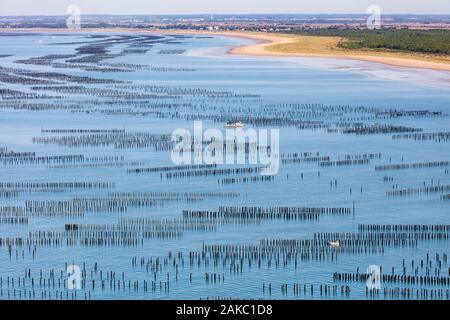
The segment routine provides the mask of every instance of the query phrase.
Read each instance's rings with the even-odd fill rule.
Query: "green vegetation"
[[[346,29],[333,29],[319,29],[297,30],[290,33],[315,36],[327,36],[340,37],[346,39],[338,43],[338,47],[346,49],[381,49],[397,51],[440,54],[450,55],[450,30],[425,30],[395,29],[368,30]]]

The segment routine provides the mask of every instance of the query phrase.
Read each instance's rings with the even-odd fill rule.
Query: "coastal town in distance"
[[[83,28],[121,28],[154,29],[225,30],[257,31],[264,32],[284,32],[304,29],[325,28],[352,29],[366,29],[368,14],[362,14],[240,14],[206,14],[184,15],[95,15],[91,14],[83,16]],[[399,29],[450,29],[450,15],[402,14],[384,14],[383,19],[383,27]],[[0,20],[0,28],[66,28],[67,15],[59,16],[3,16]]]

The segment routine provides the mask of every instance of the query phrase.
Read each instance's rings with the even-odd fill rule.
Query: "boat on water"
[[[243,123],[240,121],[231,121],[227,122],[224,126],[224,128],[240,128],[244,127],[244,123]]]

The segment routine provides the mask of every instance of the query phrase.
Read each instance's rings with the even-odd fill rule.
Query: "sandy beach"
[[[113,29],[83,29],[79,30],[59,29],[50,29],[36,28],[34,29],[0,29],[0,32],[114,32],[144,32],[170,34],[181,34],[214,35],[244,38],[256,41],[255,44],[248,45],[232,48],[229,53],[235,55],[260,56],[314,57],[348,59],[378,63],[394,66],[437,70],[446,71],[450,71],[450,57],[410,53],[394,52],[386,52],[363,50],[346,50],[335,47],[341,39],[336,37],[323,37],[295,35],[241,31],[210,31],[188,30],[142,30],[121,28]]]
[[[341,39],[330,37],[298,36],[275,34],[267,34],[248,32],[233,32],[210,32],[213,34],[246,38],[259,41],[260,43],[233,48],[228,53],[238,55],[263,56],[276,56],[309,57],[332,58],[349,59],[379,63],[394,66],[450,71],[450,58],[440,60],[436,57],[417,54],[367,51],[353,51],[337,49],[335,47]]]

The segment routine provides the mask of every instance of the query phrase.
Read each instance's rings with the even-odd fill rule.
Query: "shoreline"
[[[303,40],[306,41],[318,37],[281,34],[268,34],[256,32],[244,31],[224,31],[186,30],[172,29],[168,30],[148,29],[141,30],[137,29],[119,28],[115,29],[86,29],[76,30],[44,28],[29,28],[25,29],[15,28],[16,29],[0,29],[0,33],[29,32],[53,32],[58,33],[62,32],[73,33],[97,32],[102,33],[123,32],[144,33],[199,35],[223,36],[241,38],[257,41],[257,43],[235,47],[228,50],[228,54],[234,55],[253,56],[297,57],[308,57],[325,58],[344,59],[370,62],[399,67],[423,69],[442,71],[450,71],[450,62],[433,61],[426,57],[419,56],[407,56],[407,53],[391,53],[363,51],[359,52],[345,50],[333,52],[333,48],[315,48],[309,51],[318,51],[316,52],[305,52],[289,52],[277,51],[277,46],[286,46],[293,45]],[[327,37],[322,37],[325,41]]]
[[[297,53],[274,51],[276,50],[266,50],[275,45],[287,45],[295,43],[297,40],[295,36],[273,35],[256,34],[246,33],[242,34],[230,33],[224,33],[220,35],[232,36],[236,36],[253,40],[259,40],[260,43],[231,48],[229,54],[237,55],[258,56],[293,57],[309,57],[324,58],[343,59],[378,63],[392,66],[401,67],[423,69],[442,71],[450,71],[450,63],[433,61],[428,61],[424,59],[396,56],[385,56],[381,53],[373,52],[371,56],[364,52],[358,53],[345,51],[332,53],[315,53],[301,52]]]

